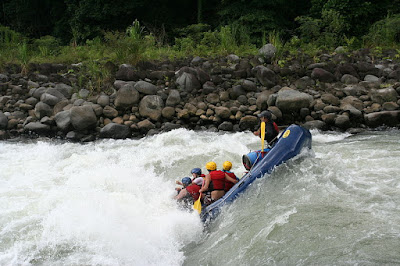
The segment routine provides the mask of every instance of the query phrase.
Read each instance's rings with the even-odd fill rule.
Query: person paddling
[[[208,162],[206,165],[206,169],[210,172],[206,176],[204,186],[199,190],[203,195],[203,204],[208,205],[222,197],[225,193],[225,184],[227,180],[233,183],[239,182],[235,179],[234,179],[222,171],[218,170],[215,162]]]
[[[277,125],[272,119],[272,115],[270,111],[266,110],[261,112],[258,116],[260,119],[261,123],[265,121],[265,138],[269,145],[272,145],[279,133],[279,129]],[[254,135],[261,137],[261,128],[254,132],[253,131]]]
[[[185,201],[185,203],[193,205],[192,204],[199,198],[200,192],[199,194],[200,186],[195,183],[192,183],[192,181],[189,177],[185,177],[183,178],[182,179],[183,189],[181,189],[177,196],[173,197],[177,200],[180,201]]]
[[[234,173],[230,171],[232,167],[232,163],[229,161],[225,161],[223,164],[223,172],[224,172],[229,176],[237,181],[239,181],[239,180]],[[229,191],[229,190],[236,184],[228,180],[226,180],[225,187],[225,192]]]

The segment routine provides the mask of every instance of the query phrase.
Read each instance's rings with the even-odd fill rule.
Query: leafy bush
[[[384,19],[377,22],[371,26],[368,33],[365,37],[366,44],[370,46],[395,46],[400,44],[400,13],[392,16],[388,16]]]

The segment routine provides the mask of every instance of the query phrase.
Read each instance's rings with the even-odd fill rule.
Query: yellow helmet
[[[229,171],[232,167],[232,163],[229,161],[225,161],[223,164],[223,170],[225,170]]]
[[[217,167],[215,162],[208,162],[206,165],[206,169],[210,171],[212,171],[216,170]]]

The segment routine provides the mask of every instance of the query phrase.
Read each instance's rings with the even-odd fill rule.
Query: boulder
[[[256,84],[252,81],[245,79],[246,80],[242,80],[241,79],[240,84],[245,91],[249,92],[256,91],[257,89],[257,88]]]
[[[303,124],[304,127],[308,129],[315,129],[324,130],[326,127],[326,123],[320,120],[312,120],[314,121],[309,121]]]
[[[348,96],[344,98],[340,101],[341,103],[341,108],[346,105],[348,104],[352,106],[361,111],[362,109],[363,111],[363,102],[357,98],[353,96]]]
[[[231,114],[230,109],[226,107],[217,107],[216,106],[215,111],[216,116],[220,117],[222,119],[229,119],[229,118]]]
[[[56,114],[54,118],[55,121],[58,128],[62,131],[66,131],[70,128],[71,122],[71,114],[70,110],[66,110],[68,111],[62,111]]]
[[[118,116],[118,111],[110,106],[105,106],[103,109],[103,115],[108,118],[112,119]]]
[[[334,75],[326,70],[321,68],[314,68],[311,74],[311,78],[315,80],[320,80],[318,81],[330,83],[335,81],[336,79]]]
[[[138,81],[134,86],[134,87],[137,91],[146,95],[153,95],[157,94],[157,90],[158,90],[156,86],[151,83],[144,81]]]
[[[157,95],[147,95],[140,101],[139,108],[139,112],[141,116],[150,118],[151,119],[155,121],[157,121],[161,118],[163,107],[164,109],[164,103],[161,97]]]
[[[255,130],[255,129],[258,124],[258,118],[254,116],[249,116],[251,115],[243,117],[240,119],[239,126],[240,130],[244,131],[245,130],[251,130],[251,131]]]
[[[27,132],[33,132],[39,134],[45,134],[50,132],[50,126],[45,124],[43,124],[39,122],[31,122],[27,124],[26,124],[24,128],[24,131]]]
[[[8,119],[6,115],[2,112],[0,110],[0,129],[6,129],[8,124]]]
[[[146,119],[142,121],[141,121],[138,123],[137,124],[139,131],[143,134],[147,133],[150,129],[154,129],[155,127],[155,126],[150,120]]]
[[[121,89],[117,91],[116,96],[116,98],[114,104],[117,109],[125,109],[130,108],[139,102],[140,97],[139,92],[135,89],[133,84],[127,83],[129,84],[124,85]]]
[[[286,88],[281,89],[278,93],[278,95],[276,101],[276,105],[279,109],[285,113],[286,112],[298,111],[302,108],[309,108],[313,99],[313,97],[309,94],[290,89],[286,87]]]
[[[252,72],[260,83],[264,86],[270,88],[276,85],[276,76],[275,72],[268,68],[262,65],[261,65],[254,67],[252,70]]]
[[[123,139],[128,138],[131,134],[130,128],[128,126],[115,123],[109,123],[100,130],[100,138],[104,138]]]
[[[96,127],[97,123],[97,118],[95,113],[92,107],[88,105],[83,105],[85,106],[75,106],[70,109],[71,122],[73,126],[76,130],[80,130],[93,129]]]
[[[202,89],[203,94],[207,94],[212,93],[216,91],[216,88],[213,82],[209,81],[208,81],[203,84]]]
[[[130,65],[125,64],[121,65],[116,73],[116,78],[117,80],[130,81],[136,81],[143,77],[142,76],[141,73],[137,72],[131,65]]]
[[[256,100],[256,105],[259,111],[260,110],[264,110],[268,108],[268,100],[271,94],[273,94],[272,91],[268,90],[263,90],[258,96]]]
[[[367,94],[367,90],[362,86],[356,85],[352,85],[350,86],[346,86],[343,90],[344,93],[348,96],[359,96]]]
[[[220,98],[218,94],[214,93],[209,93],[211,94],[208,94],[206,98],[207,102],[211,103],[212,104],[216,104],[220,102]]]
[[[110,104],[110,97],[107,95],[100,95],[97,99],[97,104],[101,105],[99,106],[105,107]]]
[[[297,89],[303,90],[314,85],[315,85],[315,81],[309,77],[307,76],[305,76],[295,81],[295,83],[294,83]]]
[[[46,116],[50,116],[49,117],[53,114],[53,110],[52,107],[47,104],[42,102],[38,102],[35,106],[35,113],[36,117],[40,119]]]
[[[164,108],[163,107],[162,113],[162,117],[166,118],[167,119],[172,120],[174,118],[175,112],[175,108],[168,106]]]
[[[232,123],[228,121],[225,121],[218,126],[218,130],[225,131],[232,131],[233,129],[233,125]]]
[[[166,106],[175,106],[181,102],[181,99],[180,94],[178,90],[171,90],[166,101]]]
[[[267,63],[271,62],[271,60],[275,55],[277,50],[275,46],[273,44],[269,43],[267,44],[266,44],[261,48],[260,48],[258,52],[261,58],[265,60]]]
[[[357,84],[359,82],[358,78],[353,76],[349,74],[346,74],[341,77],[340,81],[345,84]]]
[[[340,102],[339,98],[330,93],[326,93],[321,96],[321,99],[324,103],[332,105],[336,105],[336,106],[340,104]]]
[[[345,130],[349,128],[351,125],[349,117],[346,115],[339,115],[335,118],[334,123],[335,121],[335,126],[337,126],[337,127]]]
[[[55,90],[56,90],[62,94],[63,94],[65,98],[70,99],[72,95],[73,91],[73,89],[72,87],[68,85],[63,83],[60,83],[55,86]]]
[[[46,92],[47,93],[43,93],[40,98],[40,101],[51,106],[55,106],[56,104],[62,100],[62,98],[59,98],[53,95]]]
[[[380,112],[376,112],[364,115],[364,118],[367,126],[372,127],[377,127],[382,125],[393,126],[397,126],[399,123],[400,115],[400,111],[382,111]]]
[[[393,87],[387,87],[389,88],[385,88],[376,90],[371,90],[370,95],[371,95],[371,99],[372,101],[377,103],[382,104],[385,102],[396,102],[398,94],[397,94],[396,90],[393,89]]]

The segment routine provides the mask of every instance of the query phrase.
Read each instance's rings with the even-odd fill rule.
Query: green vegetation
[[[255,55],[263,44],[272,43],[277,49],[273,63],[283,67],[292,59],[298,59],[305,54],[316,58],[320,52],[333,52],[336,47],[343,46],[342,52],[349,52],[361,48],[370,48],[375,57],[383,56],[383,51],[387,49],[393,50],[394,59],[399,59],[400,43],[400,8],[399,1],[323,0],[274,0],[270,1],[254,0],[246,1],[238,0],[226,1],[222,0],[196,1],[153,1],[137,0],[129,1],[115,0],[112,5],[106,0],[82,0],[56,1],[44,0],[44,5],[38,5],[38,1],[12,0],[5,0],[0,9],[0,68],[8,63],[18,64],[23,72],[27,71],[30,63],[76,63],[81,62],[91,77],[86,79],[86,85],[95,90],[103,89],[97,80],[106,80],[111,76],[108,70],[103,67],[106,62],[135,64],[140,61],[174,59],[193,56],[212,57],[228,55],[232,53],[240,56]]]

